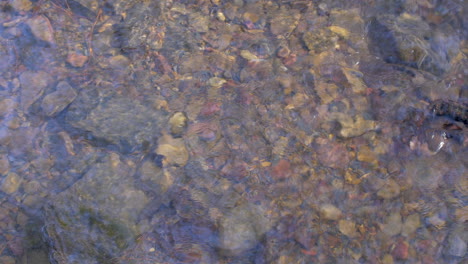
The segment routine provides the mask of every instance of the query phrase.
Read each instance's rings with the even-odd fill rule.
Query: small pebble
[[[320,214],[324,219],[331,220],[337,220],[341,217],[342,213],[340,209],[331,204],[325,204],[321,206],[320,210]]]
[[[71,66],[76,67],[82,67],[88,60],[88,56],[83,55],[76,53],[69,53],[67,57],[67,61]]]
[[[285,58],[289,56],[290,52],[289,48],[285,47],[286,46],[281,46],[278,50],[277,52],[277,56],[280,58]]]
[[[1,184],[0,190],[8,194],[12,194],[12,193],[16,192],[21,184],[22,180],[18,174],[11,172],[10,172],[3,181],[2,186]]]
[[[209,85],[215,88],[221,88],[226,81],[225,79],[218,77],[213,77],[209,79],[208,82]]]
[[[345,235],[351,238],[354,237],[356,237],[358,235],[355,222],[348,220],[343,219],[338,222],[338,227],[340,232]]]
[[[170,131],[172,135],[177,136],[181,136],[183,132],[184,132],[187,125],[187,119],[186,115],[182,112],[176,112],[169,120],[170,127]]]
[[[109,59],[109,63],[112,68],[119,69],[124,69],[128,67],[131,63],[130,60],[126,57],[122,55],[118,55],[114,56]]]

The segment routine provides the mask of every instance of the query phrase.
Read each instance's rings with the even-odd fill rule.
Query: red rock
[[[280,160],[276,165],[272,167],[271,174],[272,177],[278,180],[283,179],[284,179],[290,176],[292,172],[291,169],[290,162],[286,160],[282,159],[284,160]]]
[[[394,244],[393,247],[391,254],[394,258],[400,260],[404,260],[408,259],[409,249],[409,244],[405,241],[401,240]]]
[[[315,249],[305,250],[302,249],[301,251],[306,255],[314,256],[317,255],[317,251]]]
[[[203,107],[200,112],[201,115],[205,116],[209,116],[214,114],[220,111],[221,110],[220,105],[220,103],[218,102],[208,101]]]

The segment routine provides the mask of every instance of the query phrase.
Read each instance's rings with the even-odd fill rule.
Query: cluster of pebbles
[[[350,1],[192,0],[182,1],[10,0],[0,2],[0,264],[77,263],[462,263],[467,256],[468,185],[467,172],[467,50],[464,10],[458,1]]]

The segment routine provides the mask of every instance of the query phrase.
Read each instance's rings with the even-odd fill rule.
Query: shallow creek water
[[[193,263],[383,263],[466,263],[468,235],[466,224],[468,217],[468,152],[467,19],[464,0],[366,0],[362,1],[250,0],[0,0],[0,264]]]

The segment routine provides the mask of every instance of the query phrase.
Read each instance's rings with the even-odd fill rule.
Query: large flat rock
[[[117,257],[126,248],[133,243],[137,235],[145,230],[139,230],[138,223],[138,217],[148,201],[144,193],[133,186],[133,177],[134,169],[129,167],[125,162],[121,161],[118,154],[111,153],[100,162],[95,164],[84,176],[70,188],[55,196],[45,210],[46,231],[49,240],[54,247],[53,258],[60,263],[79,263],[83,264],[100,263],[109,263],[110,259]]]

